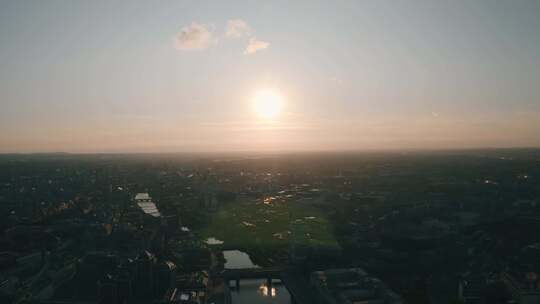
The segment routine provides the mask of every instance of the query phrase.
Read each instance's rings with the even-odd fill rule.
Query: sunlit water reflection
[[[226,261],[224,267],[227,269],[237,269],[254,268],[258,268],[259,266],[253,263],[247,253],[237,250],[227,250],[222,252]]]
[[[232,304],[257,304],[261,303],[284,304],[290,304],[290,295],[286,289],[278,280],[274,280],[271,289],[266,284],[266,280],[262,279],[255,279],[251,280],[241,280],[240,290],[236,290],[233,284],[231,290]]]

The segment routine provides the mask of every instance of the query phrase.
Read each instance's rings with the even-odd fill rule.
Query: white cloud
[[[263,50],[269,47],[269,43],[264,41],[258,40],[255,38],[251,38],[248,45],[245,50],[244,53],[244,54],[249,55],[253,54],[261,50]]]
[[[250,26],[244,21],[240,19],[232,19],[227,21],[227,23],[225,36],[229,38],[238,38],[247,37],[251,36],[253,32]]]
[[[214,35],[213,27],[208,25],[195,22],[192,22],[189,26],[183,27],[179,33],[174,38],[174,47],[180,50],[203,50],[214,44],[218,44],[218,39]],[[255,54],[257,52],[268,48],[270,44],[266,41],[258,40],[254,37],[254,32],[250,26],[244,21],[240,19],[232,19],[227,21],[225,37],[230,38],[249,38],[249,42],[243,53],[249,55]]]
[[[175,47],[180,50],[200,50],[208,48],[212,44],[213,38],[213,34],[208,25],[192,22],[191,25],[185,27],[181,29],[180,33],[175,36]]]

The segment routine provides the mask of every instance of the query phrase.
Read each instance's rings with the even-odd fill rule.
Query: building
[[[483,303],[484,295],[484,291],[486,288],[487,283],[485,279],[481,276],[470,276],[466,278],[461,279],[458,283],[458,297],[463,303],[468,304]]]
[[[501,279],[504,283],[508,290],[513,300],[518,304],[540,304],[540,281],[536,273],[532,272],[527,273],[521,276],[520,275],[512,274],[508,272],[501,273]]]
[[[400,296],[395,293],[386,286],[383,282],[376,278],[368,275],[362,268],[351,268],[349,269],[330,269],[322,271],[316,271],[311,274],[310,283],[316,291],[321,302],[327,304],[351,304],[355,303],[370,304],[402,304]]]
[[[146,214],[150,215],[154,217],[160,217],[161,215],[158,209],[152,199],[148,193],[137,193],[135,197],[135,202],[140,209]]]

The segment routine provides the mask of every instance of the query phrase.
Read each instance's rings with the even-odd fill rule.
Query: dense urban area
[[[540,303],[540,205],[540,149],[494,149],[483,150],[415,152],[248,154],[120,154],[80,155],[70,154],[0,155],[0,303],[360,303]]]

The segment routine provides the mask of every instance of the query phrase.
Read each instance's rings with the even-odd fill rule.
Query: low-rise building
[[[362,268],[350,268],[348,269],[331,269],[323,271],[316,271],[311,274],[310,283],[318,293],[322,303],[329,304],[351,304],[355,303],[370,304],[398,304],[402,303],[400,296],[395,293],[380,280],[367,274]]]
[[[518,304],[536,304],[540,303],[540,281],[536,273],[532,272],[526,273],[521,276],[518,274],[514,274],[507,272],[503,272],[501,275],[501,279],[506,286],[513,300]]]

